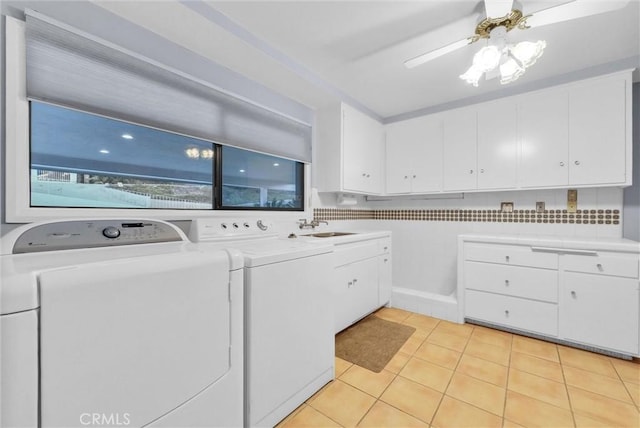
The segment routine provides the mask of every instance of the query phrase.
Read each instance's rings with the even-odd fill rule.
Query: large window
[[[303,210],[303,167],[302,163],[226,146],[222,149],[221,200],[220,207],[226,209],[249,208],[291,210]]]
[[[30,207],[117,208],[202,210],[213,209],[253,209],[304,210],[302,163],[240,149],[217,145],[207,141],[43,103],[31,102]],[[222,185],[216,186],[216,170],[222,171],[218,175]]]

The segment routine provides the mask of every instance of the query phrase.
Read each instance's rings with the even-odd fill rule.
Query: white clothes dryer
[[[199,218],[192,221],[188,236],[200,246],[214,251],[221,246],[237,249],[244,255],[245,315],[245,423],[249,426],[274,426],[334,377],[334,342],[333,319],[330,298],[333,264],[332,260],[333,244],[313,243],[277,237],[266,222],[227,218]]]
[[[143,427],[243,426],[243,273],[241,256],[232,251],[202,251],[190,244],[182,231],[168,222],[146,220],[80,220],[37,223],[19,227],[2,238],[0,303],[1,311],[1,427],[60,427],[113,426]]]

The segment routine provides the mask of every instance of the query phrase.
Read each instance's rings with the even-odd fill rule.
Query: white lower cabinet
[[[389,302],[391,294],[391,237],[385,237],[377,239],[340,244],[336,245],[334,253],[335,279],[333,289],[334,326],[336,333],[344,329],[375,310]]]
[[[564,343],[631,356],[640,356],[640,247],[634,242],[623,240],[602,244],[597,241],[547,240],[543,243],[534,238],[529,242],[523,237],[463,235],[459,237],[458,294],[461,320],[477,321],[512,330],[520,331]]]
[[[336,268],[336,274],[337,282],[335,292],[336,301],[335,308],[335,328],[336,332],[342,330],[373,310],[378,307],[379,300],[377,270],[378,262],[377,257],[373,257]]]

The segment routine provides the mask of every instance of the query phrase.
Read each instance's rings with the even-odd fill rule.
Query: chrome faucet
[[[306,219],[299,219],[298,223],[300,229],[309,228],[315,229],[315,227],[319,226],[320,223],[324,223],[328,225],[328,222],[326,221],[313,219],[309,222],[308,223]]]

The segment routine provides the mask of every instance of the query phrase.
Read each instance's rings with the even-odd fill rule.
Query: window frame
[[[30,124],[29,101],[26,96],[26,54],[25,23],[17,19],[7,16],[5,22],[5,118],[4,199],[4,223],[22,223],[54,219],[76,219],[143,218],[169,220],[189,220],[199,217],[234,214],[240,216],[254,216],[259,213],[261,217],[284,216],[296,219],[301,216],[308,217],[310,210],[308,197],[311,193],[310,182],[310,164],[301,163],[303,183],[303,209],[286,210],[263,207],[235,207],[216,209],[220,197],[217,182],[214,187],[214,203],[212,209],[200,210],[125,208],[79,208],[31,207],[30,160],[30,141],[29,136]],[[216,167],[216,176],[222,168]]]

